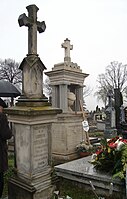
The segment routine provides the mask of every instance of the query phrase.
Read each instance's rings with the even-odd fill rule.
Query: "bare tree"
[[[10,59],[0,60],[0,80],[5,80],[9,81],[9,82],[19,86],[20,88],[22,81],[22,72],[19,68],[19,66],[20,64],[16,62],[15,61],[15,60],[8,58]],[[14,98],[12,97],[11,97],[11,102],[12,106],[14,102]]]
[[[20,64],[16,62],[15,61],[15,60],[8,58],[10,59],[6,59],[3,61],[4,60],[0,60],[0,80],[6,80],[14,84],[21,84],[22,82],[22,72],[19,68],[19,66]]]
[[[52,89],[50,85],[50,80],[48,76],[47,76],[45,80],[43,85],[44,91],[44,92],[49,98],[49,102],[51,102],[52,90]]]
[[[83,89],[83,108],[85,111],[86,107],[85,99],[90,95],[93,90],[94,89],[89,88],[91,87],[87,85],[85,85]]]
[[[99,86],[98,85],[98,89],[95,93],[95,94],[98,98],[98,99],[103,101],[106,106],[107,100],[107,94],[109,90],[112,90],[113,95],[114,93],[114,89],[117,88],[118,88],[123,95],[127,95],[127,65],[123,65],[123,64],[116,61],[112,61],[109,66],[107,66],[104,74],[99,74],[98,77],[97,81]]]
[[[83,98],[85,98],[90,95],[93,90],[93,89],[90,88],[90,86],[85,85],[83,89]]]

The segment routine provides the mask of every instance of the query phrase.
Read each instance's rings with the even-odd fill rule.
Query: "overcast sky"
[[[11,58],[18,62],[21,62],[28,52],[28,42],[27,27],[19,27],[18,22],[18,18],[20,14],[24,13],[28,14],[25,7],[31,4],[35,4],[39,8],[38,15],[38,21],[45,21],[46,25],[46,29],[44,33],[40,34],[38,32],[38,52],[39,56],[45,65],[47,69],[45,72],[51,70],[54,65],[64,60],[64,51],[60,44],[67,38],[71,39],[71,44],[73,44],[73,49],[71,52],[71,60],[79,65],[83,72],[90,74],[84,83],[92,88],[94,94],[97,84],[96,80],[98,75],[105,72],[105,67],[110,64],[111,61],[118,61],[127,64],[127,0],[33,0],[0,0],[1,11],[0,12],[0,59]],[[86,100],[87,110],[94,110],[98,102],[91,94]]]

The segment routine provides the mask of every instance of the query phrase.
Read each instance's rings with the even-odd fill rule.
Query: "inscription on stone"
[[[34,134],[33,138],[34,136],[33,145],[33,155],[34,169],[36,169],[44,167],[48,165],[48,142],[47,127],[41,126],[35,126],[34,129]]]

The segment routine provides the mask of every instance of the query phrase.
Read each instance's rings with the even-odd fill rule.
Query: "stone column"
[[[60,86],[56,85],[54,86],[53,84],[52,89],[52,107],[59,107],[59,89],[58,91],[59,87]]]
[[[64,112],[68,112],[68,106],[67,93],[67,86],[69,86],[65,84],[61,84],[60,86],[59,84],[59,93],[60,105],[59,109],[60,107],[63,111]]]
[[[80,111],[81,110],[80,105],[80,99],[83,103],[83,87],[82,86],[78,86],[77,88],[76,86],[76,100],[75,104],[76,102],[75,108],[76,106],[76,111]]]

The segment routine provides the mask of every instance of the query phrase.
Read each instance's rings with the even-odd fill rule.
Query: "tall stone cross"
[[[40,33],[44,32],[46,28],[45,22],[43,21],[41,22],[37,21],[37,12],[39,9],[36,5],[32,4],[34,5],[30,5],[25,8],[28,10],[28,18],[25,13],[21,14],[18,19],[18,22],[20,27],[23,26],[27,26],[28,28],[28,55],[37,55],[37,30]]]
[[[64,43],[61,44],[61,47],[64,48],[65,48],[65,54],[64,61],[71,61],[70,53],[70,49],[71,51],[73,49],[73,45],[70,44],[70,41],[67,37],[65,41],[64,39]]]

